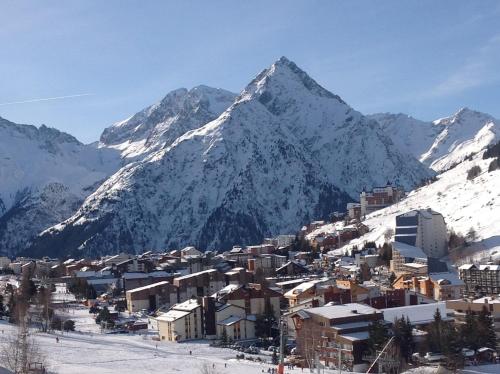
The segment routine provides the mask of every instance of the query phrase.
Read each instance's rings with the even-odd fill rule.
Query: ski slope
[[[351,242],[343,248],[347,250],[355,246],[361,247],[365,241],[374,241],[381,245],[384,241],[384,234],[387,229],[394,229],[396,216],[414,209],[422,209],[431,208],[444,216],[448,229],[466,236],[471,227],[477,232],[477,238],[457,255],[461,258],[451,259],[453,262],[460,263],[487,257],[500,258],[500,189],[500,169],[488,173],[488,166],[493,159],[482,160],[482,152],[471,160],[462,162],[454,168],[438,176],[438,181],[412,191],[405,199],[398,203],[368,215],[364,223],[371,229],[367,234]],[[467,173],[470,168],[476,165],[482,169],[481,175],[472,180],[467,180]]]

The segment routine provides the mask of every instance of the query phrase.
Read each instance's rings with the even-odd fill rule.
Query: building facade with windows
[[[459,272],[460,278],[465,284],[465,293],[470,296],[481,295],[496,295],[500,294],[500,265],[488,264],[479,265],[471,264],[465,264],[459,267]]]
[[[447,232],[446,225],[444,218],[441,214],[430,209],[424,209],[420,210],[415,210],[396,216],[396,227],[394,240],[403,243],[420,248],[423,250],[428,257],[437,258],[441,258],[447,254]]]
[[[338,305],[332,303],[319,307],[300,310],[290,316],[294,324],[287,329],[294,328],[296,337],[298,354],[304,358],[306,366],[310,367],[317,356],[321,363],[330,368],[337,368],[339,361],[339,352],[342,364],[353,370],[364,364],[363,355],[369,335],[370,324],[375,320],[383,320],[382,312],[365,304],[353,303]]]

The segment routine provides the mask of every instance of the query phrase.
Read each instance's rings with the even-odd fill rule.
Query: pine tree
[[[436,311],[434,314],[434,321],[430,323],[427,329],[427,344],[430,351],[435,352],[442,352],[442,333],[443,323],[439,309],[436,309]]]
[[[388,330],[385,324],[380,320],[375,320],[370,324],[369,329],[368,347],[373,354],[378,350],[381,350],[388,339]]]
[[[460,333],[463,347],[474,350],[480,348],[478,345],[478,331],[477,318],[473,314],[470,309],[466,311],[465,319],[465,323],[460,327]]]
[[[226,328],[224,325],[222,332],[221,338],[221,342],[222,346],[227,346],[228,342],[228,337],[226,329]]]
[[[483,347],[487,347],[496,350],[496,335],[492,318],[490,314],[484,306],[482,310],[479,314],[477,320],[478,330],[478,338],[479,336],[478,342],[479,348]]]
[[[409,361],[413,352],[414,346],[412,331],[412,327],[410,322],[408,318],[403,317],[400,319],[396,319],[393,326],[395,342],[400,348],[401,357],[407,362]]]

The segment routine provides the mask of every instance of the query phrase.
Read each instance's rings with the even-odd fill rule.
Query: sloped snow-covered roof
[[[423,304],[392,308],[388,308],[382,309],[385,321],[392,323],[395,319],[405,317],[403,318],[408,318],[413,325],[423,324],[431,322],[434,318],[434,314],[438,308],[443,319],[447,318],[446,317],[446,302],[438,302],[430,304]]]
[[[317,284],[329,280],[326,278],[320,278],[322,279],[313,280],[302,283],[292,289],[284,294],[285,297],[292,297],[296,295],[300,294],[312,288]]]
[[[367,331],[364,331],[360,332],[354,332],[343,334],[340,336],[350,341],[360,341],[367,340],[369,337],[369,332]]]
[[[196,277],[202,274],[206,274],[216,272],[218,271],[215,269],[209,269],[207,270],[206,270],[194,273],[189,274],[176,278],[178,280],[183,280],[188,279],[194,277]]]
[[[500,270],[500,265],[484,264],[480,265],[479,266],[479,270],[485,270],[496,271]]]
[[[431,273],[430,272],[429,277],[431,280],[440,284],[447,282],[449,282],[451,286],[452,285],[464,285],[464,282],[457,276],[459,275],[449,272],[441,272],[439,273]]]
[[[122,278],[126,280],[129,279],[139,279],[153,277],[153,278],[160,277],[165,277],[173,275],[174,274],[164,271],[154,271],[156,272],[144,273],[139,272],[135,273],[131,273],[133,272],[127,273],[122,274]]]
[[[488,297],[484,297],[473,300],[473,303],[484,304],[486,303],[491,304],[496,304],[500,303],[500,299],[499,297],[495,297],[487,296]]]
[[[468,270],[476,266],[473,264],[464,264],[462,265],[457,269],[462,270]]]
[[[427,255],[425,254],[421,248],[417,247],[404,243],[396,241],[394,241],[393,244],[393,249],[397,251],[401,254],[401,256],[408,258],[419,258],[426,259]]]
[[[354,303],[349,303],[340,305],[336,305],[329,303],[325,305],[325,306],[307,309],[307,313],[316,314],[329,319],[342,318],[365,314],[370,314],[375,313],[380,311],[372,307],[364,304]]]
[[[169,310],[169,311],[157,317],[156,320],[170,322],[172,322],[176,320],[186,316],[190,314],[190,312],[188,311],[173,310]]]
[[[251,318],[247,318],[238,316],[231,316],[217,323],[219,325],[229,326],[233,324],[243,320],[247,320],[253,322],[255,322],[255,319]]]
[[[175,304],[172,308],[172,309],[186,311],[191,311],[199,307],[200,307],[200,305],[196,299],[190,299],[188,300],[178,304]]]
[[[238,284],[229,284],[212,295],[212,297],[216,297],[228,294],[242,287],[242,285]]]
[[[128,291],[126,292],[130,294],[134,293],[162,286],[169,284],[169,282],[167,281],[163,281],[159,282],[144,286],[140,287]]]

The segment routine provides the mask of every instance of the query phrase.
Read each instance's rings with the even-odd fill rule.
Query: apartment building
[[[459,267],[459,272],[460,278],[465,282],[465,293],[470,296],[475,296],[476,294],[483,295],[496,295],[500,294],[500,265],[486,264],[481,265],[465,264]]]
[[[366,343],[369,336],[368,330],[371,323],[375,320],[383,320],[383,315],[380,311],[365,304],[349,303],[341,305],[328,304],[324,306],[300,310],[291,315],[293,326],[288,326],[295,329],[298,354],[304,358],[306,366],[310,366],[317,356],[320,362],[328,367],[333,368],[338,366],[340,352],[342,364],[354,371],[364,364],[362,357],[363,352],[366,348]]]
[[[388,182],[385,187],[374,187],[371,192],[363,191],[360,195],[360,216],[363,217],[377,210],[382,209],[399,201],[404,197],[404,190],[399,187],[393,186]],[[356,207],[352,205],[353,211],[353,216]]]
[[[164,340],[172,342],[178,342],[203,338],[202,305],[195,299],[190,299],[184,302],[175,305],[167,312],[162,314],[156,318],[160,340]]]
[[[177,294],[177,287],[166,281],[161,281],[156,283],[126,291],[126,298],[127,310],[131,313],[143,310],[155,310],[161,307],[169,307],[177,303],[178,299]]]
[[[446,224],[443,217],[440,213],[436,212],[431,209],[415,210],[396,216],[396,227],[394,240],[402,243],[421,248],[427,256],[435,258],[441,258],[447,254],[447,233]]]

